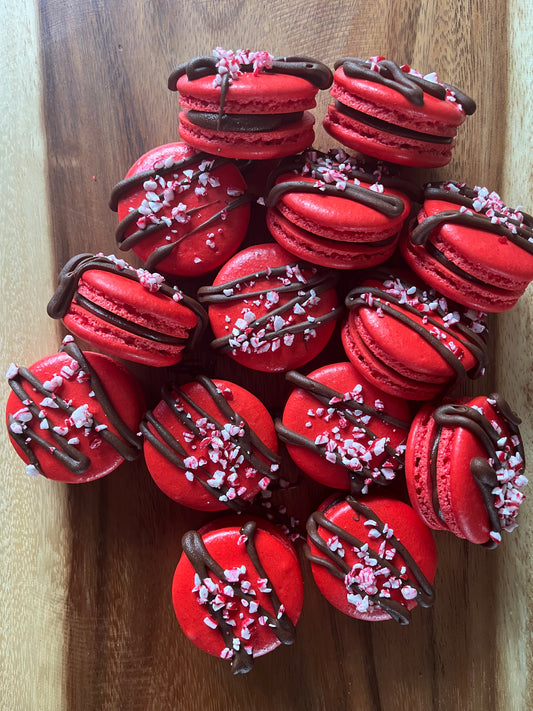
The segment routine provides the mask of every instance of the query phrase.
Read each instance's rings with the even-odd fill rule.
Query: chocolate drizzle
[[[282,74],[299,77],[306,80],[319,89],[328,89],[331,85],[333,77],[329,68],[317,60],[303,56],[291,55],[273,59],[271,68],[263,67],[260,72],[270,74]],[[168,88],[172,91],[177,91],[176,82],[180,77],[186,75],[190,82],[210,75],[216,75],[218,71],[217,65],[218,59],[213,56],[202,56],[181,64],[170,74],[168,81]],[[253,64],[241,64],[239,68],[243,73],[250,73],[254,71]]]
[[[413,104],[419,106],[424,105],[424,92],[440,100],[446,100],[447,90],[453,94],[467,115],[473,114],[476,109],[475,101],[455,87],[448,84],[434,82],[404,71],[395,62],[384,59],[372,63],[368,60],[352,57],[345,57],[335,62],[335,69],[342,67],[346,76],[352,78],[368,80],[390,88],[398,92]],[[376,70],[372,69],[372,65],[376,67]]]
[[[437,408],[432,415],[438,427],[432,447],[430,459],[430,474],[432,482],[432,503],[435,514],[443,521],[437,487],[437,463],[439,446],[443,428],[464,428],[473,434],[486,450],[488,457],[473,457],[470,463],[470,471],[479,489],[488,518],[491,532],[501,534],[501,525],[493,491],[499,484],[497,473],[500,469],[496,446],[502,435],[495,428],[489,419],[477,409],[463,404],[448,403]],[[519,429],[520,419],[510,408],[508,404],[499,394],[493,393],[487,398],[506,424],[511,436],[516,435],[518,439],[516,449],[523,462],[526,460]],[[497,546],[497,542],[491,538],[483,546],[492,549]]]
[[[113,406],[109,397],[100,380],[80,349],[73,341],[62,344],[59,352],[64,352],[77,362],[83,372],[88,374],[90,379],[90,388],[109,421],[117,431],[118,435],[106,427],[98,429],[101,424],[93,417],[90,427],[104,440],[116,450],[124,460],[133,461],[139,456],[142,446],[139,436],[129,428]],[[24,452],[30,463],[41,475],[46,476],[34,451],[34,446],[47,450],[64,466],[71,472],[78,475],[84,474],[91,465],[91,460],[74,446],[68,443],[68,438],[56,433],[53,428],[46,430],[56,443],[52,446],[50,441],[41,436],[30,427],[26,427],[21,435],[9,429],[10,435]],[[23,380],[42,397],[53,399],[56,407],[64,411],[68,417],[80,406],[64,400],[56,393],[44,387],[43,383],[27,368],[21,367],[13,378],[8,379],[9,385],[21,402],[26,403],[29,410],[37,422],[41,421],[40,414],[43,407],[23,388]],[[9,415],[9,426],[15,422],[14,416]]]
[[[279,465],[280,459],[277,454],[267,447],[239,413],[233,409],[213,381],[206,376],[200,375],[196,379],[209,394],[219,410],[223,413],[228,423],[239,426],[242,433],[240,436],[229,434],[229,439],[244,457],[251,467],[271,480],[277,479],[277,466],[273,470],[271,465]],[[148,412],[140,428],[146,440],[175,466],[184,471],[190,471],[184,460],[190,455],[171,433],[155,416],[152,412]],[[178,421],[199,440],[203,438],[190,412],[182,406],[183,401],[199,413],[200,417],[205,418],[220,431],[224,428],[224,423],[219,422],[215,417],[202,408],[182,390],[166,385],[162,387],[162,398]],[[195,480],[203,486],[210,495],[223,502],[229,507],[237,511],[250,510],[250,504],[240,497],[228,498],[228,485],[222,484],[219,489],[211,486],[206,482],[211,476],[209,469],[201,465],[191,472]]]
[[[270,589],[269,598],[274,614],[259,604],[257,613],[266,618],[268,627],[274,632],[280,642],[287,645],[293,644],[295,637],[294,626],[287,614],[281,610],[281,602],[264,569],[255,546],[255,536],[258,525],[253,521],[247,521],[240,530],[241,535],[246,536],[246,551],[252,563],[260,578],[267,580],[267,584]],[[243,591],[240,584],[229,580],[223,568],[209,553],[199,532],[195,531],[189,531],[182,538],[183,551],[191,563],[196,573],[201,581],[205,580],[211,572],[226,585],[231,586],[234,596],[249,603],[255,600],[255,596]],[[245,673],[249,672],[253,666],[253,655],[248,653],[241,641],[235,634],[233,628],[224,618],[221,609],[216,609],[214,602],[214,594],[210,592],[206,603],[211,615],[216,622],[227,649],[234,650],[231,666],[234,674]],[[234,646],[234,641],[238,642],[236,650]]]
[[[378,419],[397,429],[409,431],[409,423],[393,417],[365,403],[353,399],[345,400],[343,394],[321,383],[302,375],[296,371],[288,371],[285,376],[287,380],[305,391],[310,393],[321,403],[334,410],[362,432],[371,440],[375,440],[379,437],[360,419],[365,415]],[[336,463],[346,468],[350,478],[350,490],[353,495],[359,495],[365,486],[366,479],[370,479],[377,484],[386,485],[389,480],[381,473],[374,477],[371,469],[363,463],[361,469],[354,470],[344,463],[342,456],[335,452]],[[304,447],[323,457],[327,454],[325,445],[318,445],[312,440],[286,427],[281,421],[277,420],[275,424],[279,438],[286,443]],[[399,467],[403,467],[403,457],[387,442],[384,447],[388,457],[394,459]]]
[[[346,297],[345,303],[348,308],[357,310],[363,308],[381,309],[383,313],[395,319],[412,330],[436,350],[439,354],[455,371],[457,379],[462,380],[467,375],[472,379],[480,376],[488,364],[488,350],[486,340],[463,323],[458,322],[446,327],[442,321],[425,312],[421,312],[413,306],[400,300],[379,287],[361,286],[353,289]],[[452,339],[458,342],[466,349],[472,353],[476,360],[476,364],[470,371],[466,371],[460,358],[451,351],[447,344],[439,338],[438,333],[449,334]],[[435,312],[442,320],[449,312],[437,304]],[[423,290],[415,286],[416,290],[415,295],[423,304]],[[372,295],[372,305],[362,297],[366,294]],[[409,315],[425,319],[426,324],[419,323]],[[404,284],[406,289],[414,288],[412,284]],[[458,310],[463,311],[461,307],[457,306]]]
[[[323,566],[334,576],[344,582],[346,577],[351,572],[351,567],[339,554],[328,547],[326,539],[318,531],[319,526],[338,538],[343,540],[349,545],[360,549],[365,543],[344,529],[327,519],[327,508],[324,513],[319,511],[313,513],[307,521],[307,531],[310,540],[326,557],[314,555],[306,548],[306,556],[312,563]],[[409,583],[416,591],[416,600],[419,605],[430,608],[434,602],[434,593],[432,587],[411,555],[398,539],[392,536],[387,540],[405,562],[414,580],[409,579]],[[356,582],[352,582],[347,585],[347,591],[351,592],[355,590],[363,595],[367,595],[373,604],[377,605],[390,615],[392,619],[404,625],[410,623],[410,613],[404,605],[397,601],[386,597],[381,597],[379,593],[369,594],[357,586]],[[371,508],[359,502],[351,496],[347,496],[345,500],[355,513],[358,521],[360,516],[375,522],[375,527],[382,535],[386,527]],[[381,568],[387,568],[397,579],[402,579],[401,571],[393,565],[391,561],[379,555],[373,548],[371,554]],[[340,502],[336,500],[329,508]]]
[[[78,304],[98,317],[125,331],[154,342],[170,344],[190,344],[192,349],[205,328],[207,319],[204,309],[194,299],[177,291],[165,283],[160,285],[157,293],[171,299],[177,294],[181,297],[177,303],[190,310],[197,316],[197,322],[190,339],[180,338],[157,332],[127,319],[125,319],[90,301],[78,293],[78,284],[85,271],[96,270],[115,274],[140,284],[138,271],[128,266],[118,267],[114,261],[103,255],[81,254],[70,259],[59,273],[57,290],[49,302],[47,308],[47,312],[50,317],[58,319],[64,318],[74,302]]]
[[[237,288],[249,282],[254,282],[260,279],[273,278],[287,276],[287,269],[298,267],[297,263],[287,265],[263,270],[214,286],[206,286],[199,289],[197,294],[198,300],[202,303],[213,304],[252,300],[274,291],[280,294],[297,292],[297,295],[278,307],[270,310],[263,316],[250,322],[247,326],[253,331],[257,331],[277,316],[291,311],[295,306],[305,303],[310,297],[312,292],[318,295],[334,287],[337,278],[331,273],[322,272],[304,282],[296,280],[288,284],[269,284],[264,288],[249,292],[237,291]],[[311,321],[307,319],[280,329],[276,331],[266,331],[262,338],[267,341],[319,327],[338,318],[342,310],[340,306],[323,315]],[[226,353],[234,348],[231,342],[235,337],[231,334],[214,340],[209,344],[215,349]]]
[[[522,213],[524,220],[521,224],[517,219],[510,218],[500,212],[495,211],[497,222],[493,222],[491,218],[484,214],[484,210],[474,211],[474,204],[477,195],[472,189],[464,187],[459,190],[447,190],[439,186],[434,186],[430,184],[425,190],[424,196],[426,200],[440,200],[457,204],[473,211],[472,213],[452,210],[447,210],[426,217],[411,231],[410,240],[415,245],[432,246],[430,240],[432,234],[440,229],[444,224],[454,224],[492,233],[504,237],[515,245],[533,255],[533,218],[526,213]],[[485,211],[493,206],[489,204]],[[504,217],[508,221],[501,221]]]

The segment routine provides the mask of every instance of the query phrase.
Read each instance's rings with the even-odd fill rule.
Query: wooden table
[[[494,553],[438,535],[439,565],[434,609],[416,611],[410,626],[359,623],[336,613],[318,594],[305,566],[306,599],[295,645],[259,659],[250,675],[233,677],[225,663],[202,654],[185,639],[174,618],[169,591],[183,531],[202,524],[206,515],[185,510],[166,498],[152,483],[142,463],[126,466],[95,484],[71,487],[26,476],[4,433],[1,439],[0,706],[7,711],[142,711],[167,709],[320,710],[524,710],[533,708],[531,553],[533,514],[529,500],[522,509],[519,528]],[[113,235],[116,217],[106,206],[110,188],[143,151],[177,138],[177,97],[166,89],[166,78],[176,64],[216,47],[266,49],[276,54],[303,53],[331,64],[341,56],[385,55],[458,85],[478,101],[478,110],[462,129],[453,163],[440,174],[496,189],[510,204],[532,209],[530,29],[533,21],[532,0],[437,1],[273,0],[267,5],[245,0],[157,0],[79,0],[75,2],[22,0],[1,6],[1,157],[4,179],[1,221],[3,295],[1,326],[2,368],[12,361],[27,365],[57,349],[62,330],[44,314],[60,266],[77,251],[116,251]],[[522,416],[527,453],[533,455],[532,328],[533,290],[510,312],[493,319],[491,368],[475,392],[499,390]],[[153,400],[155,384],[148,372],[136,369]],[[299,501],[303,509],[319,494],[311,485]],[[316,145],[325,149],[332,144],[320,129]],[[251,374],[249,380],[268,401],[268,394]],[[315,113],[322,117],[328,98],[324,94]]]

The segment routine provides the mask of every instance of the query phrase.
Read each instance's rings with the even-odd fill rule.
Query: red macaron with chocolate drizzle
[[[66,336],[59,352],[41,359],[28,368],[11,365],[6,376],[12,390],[7,401],[6,416],[8,433],[17,452],[26,463],[26,473],[68,483],[83,483],[105,476],[117,468],[122,462],[135,460],[142,453],[142,441],[138,433],[139,423],[144,413],[145,403],[140,385],[121,363],[103,354],[81,351],[71,336]]]
[[[171,143],[152,149],[139,158],[130,169],[123,180],[112,189],[110,208],[117,211],[120,222],[116,234],[117,244],[122,251],[133,250],[143,261],[148,270],[160,270],[166,274],[190,277],[205,274],[221,266],[239,247],[246,233],[250,215],[250,199],[246,184],[236,164],[227,159],[214,157],[197,151],[184,143]]]
[[[490,312],[502,312],[513,307],[533,279],[533,218],[520,208],[509,208],[498,194],[483,187],[469,187],[463,183],[449,182],[429,184],[425,187],[423,205],[417,216],[400,240],[400,248],[407,263],[423,280],[449,298],[472,308]]]
[[[181,106],[179,132],[182,139],[192,146],[213,155],[249,159],[268,159],[291,155],[311,146],[314,140],[314,118],[310,110],[316,106],[315,98],[319,89],[327,89],[331,85],[332,74],[329,68],[314,59],[297,56],[274,57],[266,51],[226,50],[219,47],[213,51],[213,56],[198,57],[177,67],[169,77],[168,84],[170,90],[179,92]]]
[[[208,306],[208,316],[215,338],[209,345],[218,352],[224,353],[240,364],[255,370],[267,372],[282,372],[303,365],[319,354],[329,341],[341,311],[337,303],[336,276],[330,272],[297,260],[276,243],[251,246],[235,254],[218,273],[212,286],[201,287],[197,294],[198,301]]]
[[[310,516],[307,523],[308,541],[307,557],[310,561],[315,582],[326,599],[340,611],[354,618],[369,621],[383,621],[392,619],[402,624],[409,624],[411,617],[411,611],[415,606],[430,607],[435,602],[432,587],[437,565],[437,551],[431,532],[411,507],[402,501],[380,497],[369,497],[362,500],[349,496],[345,497],[333,496],[324,502],[320,508]]]
[[[267,225],[272,235],[280,245],[298,257],[319,265],[339,269],[361,269],[383,263],[394,253],[401,228],[410,212],[411,204],[409,193],[417,198],[420,191],[407,181],[388,175],[390,169],[378,164],[371,166],[348,156],[340,148],[326,154],[311,150],[283,162],[272,177],[272,184],[266,195]]]
[[[457,129],[476,108],[475,102],[455,87],[439,81],[435,73],[424,76],[407,65],[400,66],[384,57],[374,57],[368,60],[348,56],[336,62],[333,83],[330,93],[334,99],[323,122],[325,130],[344,145],[370,156],[401,165],[430,168],[445,166],[451,160]]]
[[[520,420],[501,395],[493,394],[488,396],[466,397],[429,404],[423,407],[413,420],[406,450],[406,477],[409,495],[413,506],[429,527],[438,530],[446,530],[473,543],[493,548],[500,543],[503,529],[509,532],[516,528],[516,520],[520,506],[524,499],[523,488],[528,483],[524,471],[524,448],[519,428]]]
[[[107,353],[124,359],[158,367],[173,365],[179,362],[186,347],[192,348],[206,327],[206,314],[202,307],[193,299],[167,283],[161,275],[130,267],[126,262],[113,256],[81,254],[69,260],[59,274],[57,289],[47,307],[48,316],[62,320],[72,333]]]
[[[286,374],[286,379],[295,386],[287,399],[281,421],[276,421],[276,430],[280,439],[285,442],[289,455],[304,473],[323,484],[337,489],[350,490],[355,494],[366,493],[371,485],[385,485],[392,481],[398,471],[403,471],[403,456],[411,418],[408,406],[404,399],[389,395],[364,379],[349,362],[326,365],[305,376],[295,371]]]
[[[447,300],[439,293],[420,282],[417,277],[405,270],[400,273],[393,273],[383,270],[369,275],[347,295],[345,302],[349,312],[341,331],[342,342],[348,358],[364,377],[388,393],[413,400],[427,400],[450,388],[466,377],[475,378],[483,374],[488,362],[488,337],[485,321],[485,314]]]
[[[234,674],[247,673],[252,669],[255,658],[272,651],[281,644],[291,645],[295,638],[295,626],[299,618],[303,602],[303,583],[297,556],[288,539],[277,529],[266,522],[241,516],[240,523],[217,522],[197,531],[188,531],[182,538],[183,552],[176,569],[173,581],[172,594],[176,616],[184,633],[194,644],[205,652],[228,661]]]
[[[238,385],[222,380],[212,380],[206,376],[198,376],[195,380],[178,387],[165,386],[162,393],[163,399],[146,417],[140,427],[145,439],[144,450],[146,463],[154,481],[169,497],[184,505],[195,509],[218,510],[229,508],[238,511],[246,510],[251,500],[278,477],[279,462],[274,424],[265,406],[252,394]]]

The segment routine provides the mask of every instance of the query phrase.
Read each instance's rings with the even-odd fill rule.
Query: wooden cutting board
[[[359,623],[338,613],[320,597],[304,563],[306,598],[295,645],[259,659],[250,675],[233,677],[226,663],[198,652],[184,637],[175,620],[169,590],[183,532],[207,521],[206,514],[189,511],[168,500],[153,484],[143,464],[125,465],[104,480],[77,487],[27,477],[4,432],[1,439],[0,706],[7,711],[279,710],[488,710],[533,708],[531,553],[533,510],[525,503],[518,528],[495,552],[473,547],[444,534],[437,537],[439,556],[435,608],[415,611],[411,625]],[[44,315],[58,270],[69,257],[81,251],[113,252],[116,215],[107,208],[108,193],[136,158],[151,147],[177,139],[178,97],[166,89],[167,76],[177,64],[216,47],[266,49],[275,54],[307,54],[332,66],[338,57],[383,55],[453,83],[478,100],[478,109],[461,130],[453,163],[435,174],[497,189],[509,204],[533,208],[530,105],[532,4],[530,0],[438,1],[271,0],[268,5],[244,0],[80,0],[76,2],[20,0],[0,5],[2,64],[0,156],[4,170],[4,198],[0,204],[3,290],[1,328],[2,368],[12,361],[26,365],[57,349],[62,330]],[[530,289],[514,310],[492,319],[492,362],[488,374],[468,392],[500,391],[522,417],[527,455],[533,455],[532,331],[533,293]],[[213,373],[235,379],[256,392],[274,411],[282,406],[284,382],[244,371],[223,360],[208,363],[198,360]],[[288,495],[288,506],[304,518],[326,492],[308,482]],[[157,400],[160,382],[175,375],[171,369],[157,374],[137,366],[151,405]],[[319,127],[316,146],[326,149],[333,144]],[[328,99],[325,92],[315,112],[320,124]],[[343,357],[335,343],[324,358]]]

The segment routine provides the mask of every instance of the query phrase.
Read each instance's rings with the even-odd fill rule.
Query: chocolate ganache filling
[[[268,595],[274,614],[258,603],[257,614],[265,618],[267,626],[271,629],[281,643],[288,645],[293,644],[295,637],[294,626],[287,614],[282,609],[281,602],[262,564],[255,545],[257,525],[254,521],[247,521],[240,530],[241,535],[245,536],[246,551],[259,577],[267,581]],[[252,601],[257,602],[255,595],[243,591],[239,582],[230,581],[223,568],[209,553],[200,533],[196,531],[189,531],[182,538],[183,551],[191,563],[200,580],[205,580],[211,572],[226,585],[232,588],[234,596],[240,600],[248,607]],[[231,666],[234,674],[249,672],[253,666],[253,655],[247,651],[244,644],[236,635],[233,626],[223,617],[223,608],[215,604],[215,593],[208,592],[206,604],[214,620],[228,650],[233,650]]]
[[[294,371],[288,371],[285,376],[288,381],[310,393],[321,403],[334,410],[339,416],[344,418],[355,428],[362,432],[372,441],[376,440],[380,437],[363,421],[368,417],[384,422],[395,428],[403,430],[408,433],[410,424],[393,417],[380,410],[361,401],[353,399],[345,399],[344,394],[336,390]],[[362,461],[358,461],[360,468],[356,469],[338,452],[334,452],[336,463],[346,468],[350,479],[350,490],[352,494],[359,495],[368,485],[369,480],[381,485],[386,485],[391,480],[378,470],[373,470]],[[278,435],[281,440],[289,444],[304,447],[326,459],[327,449],[326,445],[317,444],[311,439],[286,427],[281,421],[277,420],[275,424]],[[384,448],[389,460],[393,460],[396,469],[402,468],[404,462],[403,457],[398,450],[386,442]]]
[[[90,426],[101,438],[115,449],[124,460],[132,461],[138,457],[142,448],[140,439],[136,433],[131,430],[117,412],[100,380],[80,349],[74,342],[70,341],[61,346],[60,351],[68,354],[79,366],[83,372],[89,375],[90,387],[96,400],[102,408],[106,416],[118,433],[118,435],[92,417]],[[14,433],[10,426],[10,435],[24,452],[32,466],[42,475],[46,476],[40,465],[38,457],[33,447],[41,448],[49,452],[72,473],[80,475],[86,472],[91,464],[91,460],[73,445],[69,443],[68,438],[56,432],[54,428],[50,428],[46,431],[54,440],[54,446],[31,427],[25,428],[22,433]],[[19,367],[17,375],[8,379],[10,386],[21,402],[25,403],[36,422],[42,423],[41,412],[43,407],[23,386],[24,381],[40,396],[53,400],[55,407],[62,409],[68,417],[78,408],[79,404],[64,400],[55,392],[46,388],[42,382],[27,368]],[[10,414],[9,425],[16,421]]]
[[[439,447],[443,428],[464,428],[473,434],[486,450],[487,457],[473,457],[470,463],[470,471],[479,489],[488,518],[491,532],[499,535],[501,531],[501,524],[495,497],[493,490],[499,485],[498,472],[503,466],[499,460],[496,447],[502,435],[479,409],[460,404],[448,403],[437,408],[432,415],[438,427],[432,446],[430,460],[430,475],[432,483],[432,503],[433,509],[438,518],[444,521],[438,496],[437,483],[437,466]],[[516,451],[525,467],[525,455],[519,427],[521,420],[512,410],[504,398],[497,393],[493,393],[487,398],[494,408],[504,421],[511,435],[516,438]],[[497,547],[498,543],[492,535],[483,546],[491,549]]]
[[[276,308],[270,310],[263,316],[247,323],[247,329],[256,333],[261,330],[261,342],[268,342],[289,335],[317,328],[337,318],[343,310],[340,306],[323,315],[312,320],[308,318],[275,330],[268,330],[264,328],[277,317],[287,313],[291,314],[294,308],[302,305],[313,295],[317,296],[335,286],[337,276],[327,272],[318,272],[312,277],[303,282],[297,279],[286,283],[280,279],[287,276],[287,269],[298,268],[298,263],[262,270],[218,285],[201,287],[196,295],[201,303],[213,304],[250,301],[274,292],[281,294],[297,292],[295,296]],[[222,352],[232,351],[238,344],[238,337],[232,334],[215,339],[210,343],[211,347]],[[260,279],[273,279],[264,288],[251,291],[241,291],[241,286],[252,283]],[[277,284],[275,281],[276,277],[281,277]]]
[[[419,311],[416,307],[397,297],[380,287],[360,286],[350,291],[345,300],[347,308],[357,310],[364,308],[380,309],[382,313],[395,319],[409,328],[431,345],[454,370],[456,374],[456,379],[461,380],[467,375],[472,379],[479,377],[488,365],[488,351],[486,335],[477,334],[467,325],[458,321],[451,326],[445,326],[445,318],[451,311],[442,308],[435,297],[436,304],[433,313],[440,318],[435,318],[431,313]],[[477,363],[470,371],[466,371],[460,357],[451,348],[448,342],[452,339],[473,354]],[[403,282],[406,291],[409,290],[410,297],[416,299],[421,304],[429,301],[423,290],[408,283]],[[464,313],[464,308],[454,304],[454,309],[459,313]],[[425,323],[420,323],[412,316],[424,319]],[[443,334],[452,337],[442,340]],[[375,278],[384,279],[380,276]]]
[[[238,426],[238,435],[224,428],[225,422],[220,422],[186,394],[183,390],[166,385],[162,389],[162,397],[174,416],[197,440],[202,441],[205,435],[200,431],[190,410],[197,412],[220,432],[224,430],[233,447],[233,455],[240,454],[256,472],[272,480],[276,480],[280,459],[277,454],[267,447],[240,414],[234,410],[213,381],[206,376],[199,375],[196,379],[209,394],[213,401],[229,423]],[[190,471],[195,481],[201,484],[210,495],[237,511],[250,510],[250,504],[237,495],[229,494],[231,487],[227,483],[223,483],[217,488],[208,483],[212,473],[205,465],[199,464],[197,469],[191,470],[185,461],[190,455],[165,426],[152,412],[148,412],[141,424],[140,429],[146,440],[173,465],[185,472]]]
[[[140,189],[146,181],[170,175],[170,183],[179,179],[179,173],[191,166],[200,164],[204,161],[210,161],[209,172],[231,161],[225,158],[217,158],[202,152],[198,152],[193,155],[150,170],[143,171],[121,181],[113,188],[109,203],[111,209],[116,211],[120,200],[133,189]],[[145,262],[146,269],[151,270],[170,255],[174,249],[186,239],[223,219],[227,213],[252,201],[252,195],[244,193],[232,199],[207,203],[185,210],[184,216],[191,216],[198,211],[215,204],[220,205],[220,209],[201,223],[187,230],[170,242],[154,249]],[[168,223],[154,215],[155,220],[142,229],[138,229],[126,236],[128,229],[137,223],[142,216],[141,210],[138,208],[131,211],[119,224],[115,233],[116,242],[122,251],[127,251],[154,234],[169,229]],[[190,189],[203,172],[198,168],[185,182]],[[181,183],[179,188],[183,191],[185,184]],[[158,199],[164,198],[164,194],[159,194]],[[184,192],[180,192],[181,198]]]
[[[204,310],[197,301],[164,283],[160,284],[157,293],[174,300],[178,294],[177,303],[190,310],[197,316],[197,323],[193,330],[191,338],[183,338],[173,336],[153,330],[122,317],[89,300],[78,292],[79,282],[85,272],[92,270],[96,270],[118,275],[126,279],[140,283],[140,279],[138,271],[128,266],[117,266],[116,262],[103,255],[81,254],[70,259],[59,273],[57,290],[47,305],[47,313],[51,318],[62,319],[69,311],[74,302],[97,317],[127,332],[154,342],[165,344],[188,344],[193,348],[206,326],[207,318]]]
[[[314,512],[307,521],[307,529],[309,539],[325,557],[312,554],[309,548],[306,549],[306,557],[313,563],[325,567],[332,575],[346,583],[346,578],[352,568],[337,551],[331,550],[326,539],[319,531],[319,526],[358,550],[368,544],[328,519],[327,510]],[[371,553],[380,568],[385,568],[403,584],[407,583],[416,590],[416,600],[419,605],[430,608],[434,602],[434,593],[431,585],[409,552],[397,538],[391,536],[388,540],[390,544],[403,559],[413,579],[404,580],[400,570],[387,558],[380,556],[377,550],[371,549]],[[380,596],[379,592],[370,595],[353,580],[347,586],[347,592],[356,591],[370,599],[371,603],[378,606],[390,615],[392,619],[404,625],[410,623],[410,613],[403,604],[388,597]],[[351,496],[347,496],[345,500],[355,513],[357,521],[361,515],[367,520],[372,520],[380,534],[384,533],[385,525],[370,507],[358,501]],[[338,498],[327,508],[331,508],[343,500]]]

